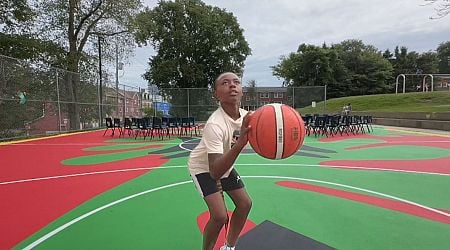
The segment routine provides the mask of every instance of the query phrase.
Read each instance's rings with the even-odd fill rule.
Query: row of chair
[[[350,131],[353,134],[370,132],[373,131],[373,118],[369,115],[365,116],[353,115],[339,115],[317,114],[311,115],[307,114],[302,117],[304,121],[307,135],[313,134],[316,136],[320,135],[331,136],[337,135],[337,133],[349,135]]]
[[[113,136],[116,129],[119,131],[119,136],[127,134],[136,138],[140,135],[144,138],[148,137],[152,138],[158,136],[161,140],[165,137],[170,138],[171,135],[187,136],[188,134],[198,136],[199,130],[194,117],[185,117],[181,118],[177,117],[161,117],[151,116],[153,117],[131,118],[124,118],[123,123],[121,122],[119,118],[106,118],[106,129],[103,135],[105,135],[108,130],[112,130],[111,136]]]

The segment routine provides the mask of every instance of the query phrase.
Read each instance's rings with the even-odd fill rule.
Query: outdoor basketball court
[[[249,146],[238,159],[236,167],[242,178],[253,201],[253,207],[237,249],[450,249],[450,134],[431,131],[414,131],[397,128],[376,126],[372,133],[329,137],[306,136],[303,148],[292,157],[282,160],[268,160],[256,155]],[[202,230],[208,218],[207,208],[197,192],[188,174],[186,163],[189,152],[200,140],[195,137],[174,137],[162,140],[121,137],[102,136],[104,130],[94,131],[0,145],[0,196],[2,200],[0,207],[0,249],[201,249]],[[231,211],[233,207],[231,200],[226,196],[227,207]],[[217,245],[224,244],[222,235]]]

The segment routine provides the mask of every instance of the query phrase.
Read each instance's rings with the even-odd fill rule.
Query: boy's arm
[[[220,154],[214,153],[208,155],[209,168],[211,177],[216,180],[220,179],[226,171],[228,171],[234,163],[238,156],[242,150],[246,145],[248,141],[248,131],[250,128],[249,123],[251,116],[251,111],[244,117],[241,129],[239,138],[234,145],[228,152],[224,154]]]

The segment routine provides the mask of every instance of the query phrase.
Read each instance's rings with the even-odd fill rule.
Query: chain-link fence
[[[80,74],[12,58],[0,55],[0,140],[5,140],[40,135],[60,133],[71,131],[93,129],[103,127],[105,117],[119,118],[123,121],[125,117],[163,116],[194,117],[196,121],[205,121],[213,111],[217,109],[217,101],[213,96],[212,91],[206,88],[172,89],[159,89],[155,88],[147,89],[123,85],[109,79],[107,75],[100,82],[95,71],[91,74]],[[298,108],[309,106],[314,102],[326,101],[326,90],[324,86],[311,87],[286,88],[280,87],[244,87],[244,94],[241,105],[245,109],[252,110],[269,103],[283,103]]]

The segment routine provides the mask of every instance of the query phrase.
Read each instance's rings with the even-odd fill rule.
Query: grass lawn
[[[425,92],[398,94],[383,94],[377,95],[355,96],[331,99],[324,102],[318,102],[315,108],[310,106],[296,110],[303,114],[310,113],[340,113],[344,105],[351,103],[353,111],[380,112],[450,112],[450,91],[440,92]]]

